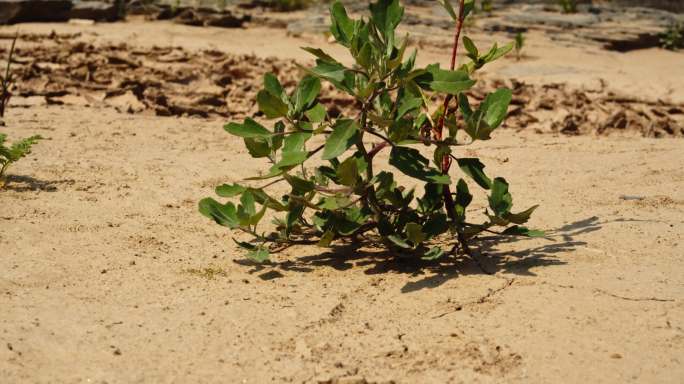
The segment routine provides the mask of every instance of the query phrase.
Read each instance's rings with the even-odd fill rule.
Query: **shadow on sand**
[[[409,282],[402,288],[402,292],[406,293],[428,288],[435,288],[460,275],[479,274],[493,274],[499,272],[513,273],[519,275],[535,275],[530,270],[535,267],[567,264],[557,258],[557,254],[570,252],[587,242],[576,240],[577,236],[598,230],[602,227],[598,217],[591,217],[564,226],[549,232],[546,238],[533,238],[497,236],[483,236],[473,243],[473,251],[477,260],[464,256],[456,256],[433,261],[426,261],[413,257],[409,258],[395,257],[395,253],[385,250],[372,251],[362,247],[360,243],[345,243],[337,245],[328,252],[310,256],[305,256],[282,262],[274,262],[264,265],[256,264],[248,260],[236,260],[238,264],[253,267],[250,273],[256,273],[261,279],[268,280],[283,277],[281,271],[309,272],[318,267],[329,267],[341,271],[353,268],[365,268],[364,273],[371,275],[377,274],[396,273],[406,274],[412,277],[424,276],[417,281]],[[505,244],[515,243],[516,251],[503,250]],[[523,247],[531,242],[535,245]]]
[[[18,192],[36,191],[49,192],[53,192],[57,191],[57,186],[61,184],[73,184],[75,180],[59,180],[49,181],[36,179],[30,176],[8,175],[5,179],[5,184],[2,189]]]

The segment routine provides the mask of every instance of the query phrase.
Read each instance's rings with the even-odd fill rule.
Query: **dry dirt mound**
[[[263,74],[270,71],[277,74],[286,87],[293,87],[301,74],[293,61],[247,55],[234,55],[216,50],[190,51],[176,47],[155,47],[151,49],[141,49],[124,44],[110,44],[96,45],[78,40],[78,35],[22,35],[20,39],[33,42],[33,46],[24,45],[16,51],[17,89],[15,93],[25,97],[42,97],[46,103],[86,105],[106,104],[128,113],[150,113],[162,116],[196,115],[202,117],[216,116],[238,118],[259,113],[254,101],[256,93],[260,88]],[[663,101],[649,101],[623,97],[607,91],[605,86],[600,89],[591,91],[572,89],[563,84],[553,84],[538,86],[515,81],[504,84],[500,81],[487,83],[472,92],[473,97],[480,99],[494,86],[506,85],[514,90],[513,106],[506,126],[517,130],[530,129],[539,132],[559,132],[565,134],[607,134],[621,132],[651,137],[684,136],[684,107]],[[321,100],[330,107],[333,116],[342,112],[354,102],[328,87],[328,99]]]

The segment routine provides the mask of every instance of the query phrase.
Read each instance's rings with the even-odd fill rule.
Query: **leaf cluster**
[[[684,24],[678,23],[671,23],[668,27],[664,32],[660,34],[660,44],[663,48],[674,51],[679,49],[684,48]]]
[[[207,198],[198,203],[200,212],[220,225],[247,233],[253,238],[248,242],[235,241],[256,262],[268,261],[270,253],[293,244],[316,244],[326,247],[335,241],[373,234],[385,247],[434,260],[451,253],[443,246],[451,241],[462,247],[476,235],[493,227],[503,227],[502,235],[531,236],[542,234],[523,227],[537,206],[515,213],[508,182],[501,177],[489,178],[484,165],[478,158],[460,157],[454,153],[455,148],[480,140],[490,140],[492,133],[504,122],[512,92],[504,88],[492,92],[478,105],[472,105],[466,92],[476,84],[473,74],[482,67],[508,53],[513,47],[512,43],[480,51],[471,39],[462,37],[469,61],[455,69],[443,69],[437,63],[419,69],[416,64],[416,51],[408,53],[409,36],[398,36],[396,30],[405,12],[398,0],[381,0],[370,4],[370,18],[352,19],[339,1],[331,4],[331,33],[337,42],[348,50],[355,64],[347,66],[319,48],[303,48],[317,58],[314,67],[301,67],[306,75],[293,90],[286,90],[274,74],[265,74],[263,88],[257,95],[257,102],[262,115],[273,123],[266,126],[251,118],[227,124],[224,128],[227,132],[242,139],[250,155],[269,164],[267,172],[248,178],[244,183],[220,185],[215,192],[228,202]],[[327,82],[354,98],[358,108],[355,115],[331,117],[326,106],[319,101],[321,82]],[[484,222],[476,224],[467,221],[468,209],[473,199],[470,189],[473,183],[489,194]],[[413,186],[401,186],[392,171],[376,169],[376,154],[389,149],[389,168],[423,183],[422,194]],[[466,8],[457,14],[447,1],[440,1],[459,24],[473,8],[473,1],[466,2]],[[267,210],[275,213],[275,231],[268,233],[258,230]],[[288,183],[287,192],[278,196],[268,189],[277,183]],[[449,168],[452,162],[458,165],[460,176],[450,175]],[[254,188],[255,183],[267,184]]]
[[[7,135],[0,133],[0,179],[8,167],[15,162],[31,153],[31,148],[43,137],[36,135],[15,142],[10,146],[6,146]]]
[[[524,47],[526,38],[522,32],[518,32],[515,37],[514,42],[514,46],[516,54],[516,58],[518,61],[520,60],[523,47]]]

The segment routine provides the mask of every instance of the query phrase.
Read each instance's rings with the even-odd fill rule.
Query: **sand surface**
[[[9,184],[0,192],[0,381],[8,383],[681,383],[684,376],[684,147],[680,138],[535,134],[533,130],[498,130],[494,140],[468,148],[468,155],[481,156],[490,173],[506,177],[512,184],[516,208],[541,203],[530,225],[550,231],[548,238],[511,241],[482,237],[479,245],[485,271],[467,259],[425,265],[395,259],[391,255],[340,243],[334,252],[316,247],[294,247],[277,256],[273,264],[258,267],[244,261],[228,233],[197,213],[197,200],[211,195],[215,185],[237,181],[264,168],[250,158],[240,142],[220,129],[225,119],[122,113],[112,106],[47,103],[19,97],[5,119],[10,137],[40,134],[46,137],[29,157],[10,169]],[[45,33],[57,28],[61,34],[77,28],[97,30],[89,39],[102,44],[126,40],[131,46],[182,45],[186,50],[199,49],[198,44],[237,54],[277,55],[284,59],[300,59],[295,47],[320,42],[319,37],[282,37],[292,44],[275,49],[271,38],[258,30],[239,31],[263,43],[257,50],[241,37],[226,37],[225,29],[194,29],[161,23],[78,27],[72,25],[22,25],[22,32]],[[614,76],[608,82],[627,93],[640,84],[655,97],[661,91],[672,103],[684,100],[680,86],[668,91],[664,84],[683,80],[664,70],[682,71],[682,55],[656,50],[619,56],[623,70],[612,71],[613,52],[594,56],[599,69],[567,78],[577,84],[595,84],[597,77]],[[171,36],[183,36],[191,30],[216,40],[173,37],[148,31],[144,39],[127,39],[130,34],[151,27],[173,32]],[[565,57],[546,56],[524,64],[556,68]],[[658,63],[658,70],[644,71],[641,56]]]

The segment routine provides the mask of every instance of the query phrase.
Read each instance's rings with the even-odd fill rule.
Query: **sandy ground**
[[[606,51],[595,45],[570,41],[555,41],[553,36],[532,30],[526,34],[525,60],[518,62],[511,60],[494,63],[483,71],[484,76],[513,78],[534,83],[543,84],[560,82],[591,89],[599,87],[601,78],[612,88],[639,98],[664,99],[684,104],[684,54],[660,49],[647,49],[623,53]],[[351,60],[341,47],[329,43],[324,35],[308,34],[297,36],[286,35],[285,30],[256,24],[244,29],[200,28],[175,24],[168,22],[146,22],[137,18],[125,24],[98,24],[91,26],[49,23],[33,24],[29,23],[11,27],[1,27],[0,31],[16,31],[48,34],[53,31],[60,33],[81,33],[85,41],[117,43],[124,42],[142,47],[167,46],[178,46],[193,50],[214,49],[237,54],[255,54],[261,57],[272,56],[304,62],[312,62],[311,55],[298,48],[304,46],[321,47],[344,63],[351,64]],[[414,44],[420,44],[422,49],[418,57],[419,66],[441,61],[444,67],[448,64],[450,50],[451,32],[440,29],[412,26],[401,30],[411,35]],[[504,33],[490,33],[474,30],[470,35],[479,46],[488,47],[495,42],[507,42],[512,40],[512,35]]]
[[[483,238],[479,246],[488,275],[468,260],[436,264],[415,264],[396,260],[389,255],[342,244],[335,252],[314,247],[291,248],[271,265],[258,267],[244,262],[227,232],[200,216],[195,205],[219,183],[238,180],[264,167],[249,158],[242,144],[221,130],[223,120],[122,114],[112,108],[59,105],[30,105],[17,100],[6,119],[10,137],[40,134],[48,138],[37,146],[32,156],[10,169],[10,183],[0,194],[0,381],[10,383],[184,383],[188,382],[423,383],[681,383],[684,373],[684,153],[681,139],[538,135],[500,130],[493,141],[468,149],[487,163],[489,172],[510,179],[517,208],[542,203],[531,224],[550,231],[550,238],[507,241]],[[654,61],[671,53],[634,52],[614,78],[646,84],[683,81],[660,70],[645,79],[635,61],[641,54]],[[247,49],[240,38],[225,39],[216,30],[192,29],[216,36],[225,49]],[[24,25],[21,30],[40,31],[57,25]],[[676,59],[660,61],[662,68],[675,68]],[[118,39],[142,27],[131,24]],[[556,66],[554,58],[535,65]],[[107,25],[99,33],[105,35],[116,26]]]

